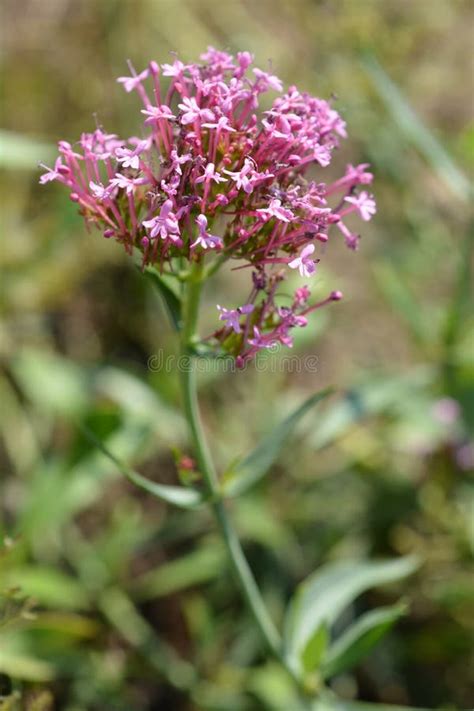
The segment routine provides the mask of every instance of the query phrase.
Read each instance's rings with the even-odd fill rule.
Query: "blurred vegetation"
[[[47,0],[4,0],[2,7],[1,255],[0,488],[0,706],[1,710],[129,711],[133,709],[292,710],[291,688],[277,666],[266,660],[260,640],[234,586],[222,546],[206,511],[176,511],[134,488],[84,434],[84,426],[118,456],[158,482],[177,483],[176,457],[189,453],[174,374],[147,369],[149,354],[174,351],[172,335],[159,301],[117,246],[84,231],[82,221],[59,187],[39,188],[37,161],[49,162],[56,139],[72,140],[99,121],[111,132],[135,132],[137,103],[115,83],[129,57],[139,69],[151,58],[166,62],[172,50],[192,60],[209,44],[232,50],[248,49],[287,82],[323,96],[334,94],[351,131],[339,163],[371,162],[379,210],[356,256],[334,243],[319,281],[321,292],[340,287],[348,298],[315,319],[295,345],[296,353],[318,355],[318,373],[255,372],[202,376],[204,415],[221,466],[249,450],[277,419],[312,392],[331,384],[337,393],[306,417],[269,477],[250,493],[232,502],[232,511],[251,564],[276,621],[299,581],[328,559],[419,553],[425,562],[415,576],[393,587],[361,596],[342,625],[368,608],[404,597],[409,611],[364,663],[332,681],[342,698],[436,708],[466,708],[472,706],[474,494],[472,473],[474,416],[473,322],[470,291],[473,243],[468,180],[474,161],[471,48],[474,7],[464,0],[255,0]],[[242,282],[238,272],[220,277],[216,282],[220,303],[238,303]],[[215,294],[209,294],[209,319],[215,319]]]

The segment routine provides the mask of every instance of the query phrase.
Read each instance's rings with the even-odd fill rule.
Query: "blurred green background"
[[[333,383],[338,393],[307,417],[269,476],[255,491],[232,504],[232,511],[252,567],[276,621],[296,584],[324,561],[353,556],[391,556],[417,551],[425,563],[409,581],[361,597],[351,614],[404,597],[410,612],[364,663],[332,683],[343,698],[437,708],[470,708],[474,697],[473,650],[474,445],[468,434],[474,429],[473,318],[469,311],[472,246],[468,180],[474,161],[472,58],[474,5],[464,0],[81,0],[2,0],[1,232],[0,413],[0,690],[0,709],[88,711],[291,709],[291,691],[277,666],[266,660],[258,635],[237,591],[208,512],[177,512],[131,487],[82,432],[84,424],[115,453],[157,481],[178,482],[176,456],[188,452],[175,375],[146,368],[150,353],[174,353],[173,338],[159,301],[119,247],[86,230],[61,186],[39,187],[37,163],[54,161],[54,144],[60,137],[72,142],[99,122],[110,132],[137,132],[139,102],[115,83],[130,58],[139,70],[152,58],[164,63],[173,51],[192,61],[210,44],[231,51],[248,50],[286,82],[324,97],[336,95],[336,106],[348,122],[350,137],[338,155],[339,169],[347,162],[371,162],[379,214],[365,230],[358,254],[332,243],[317,282],[321,294],[341,288],[345,301],[316,316],[294,345],[297,355],[316,354],[318,373],[257,372],[208,374],[201,379],[204,414],[218,462],[223,465],[255,444],[278,418],[311,392]],[[207,321],[215,322],[215,303],[238,304],[246,283],[234,273],[221,276],[208,291]]]

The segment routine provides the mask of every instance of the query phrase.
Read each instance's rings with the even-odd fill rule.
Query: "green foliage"
[[[272,429],[270,433],[241,461],[232,467],[231,472],[226,474],[227,479],[224,484],[224,495],[232,497],[245,493],[263,478],[277,458],[287,439],[302,417],[332,392],[329,388],[310,397],[290,415]]]
[[[354,623],[333,643],[324,657],[322,668],[323,676],[329,678],[353,667],[371,651],[372,647],[376,645],[406,611],[406,607],[402,604],[388,607],[376,609],[363,615]]]
[[[203,503],[205,499],[204,495],[194,489],[160,484],[152,481],[141,475],[121,462],[110,452],[106,446],[94,437],[92,437],[98,449],[103,452],[106,457],[115,464],[118,470],[134,484],[153,496],[166,502],[185,509],[191,509],[195,508]],[[90,431],[86,430],[86,435],[91,436]]]
[[[314,640],[321,634],[324,640],[328,629],[335,623],[343,611],[364,591],[372,587],[389,583],[409,575],[416,569],[418,563],[415,557],[407,557],[398,560],[383,562],[362,561],[358,562],[341,562],[328,564],[300,584],[291,601],[285,616],[284,639],[285,654],[291,666],[298,674],[307,667],[307,662],[314,654]],[[358,657],[357,646],[361,653],[364,645],[368,642],[368,635],[373,626],[374,618],[360,620],[357,628],[347,632],[345,637],[333,644],[328,652],[329,658],[322,652],[322,665],[329,675],[340,665],[344,667],[347,661],[351,662]],[[385,630],[382,626],[380,630],[380,637]],[[370,640],[375,642],[376,638],[371,635]],[[384,619],[385,628],[390,627]],[[380,619],[376,617],[375,621],[381,623]]]
[[[301,661],[302,671],[306,674],[317,670],[320,666],[322,658],[326,656],[326,650],[328,643],[329,633],[326,625],[324,624],[317,627],[306,643],[300,655]]]
[[[373,56],[369,55],[364,58],[363,62],[380,96],[386,105],[398,127],[406,136],[423,154],[433,167],[440,177],[458,197],[467,201],[472,193],[472,187],[467,179],[440,143],[421,121],[405,99],[397,87]]]
[[[162,298],[171,322],[177,332],[180,330],[182,319],[182,306],[180,298],[165,277],[158,272],[154,267],[148,266],[143,269],[144,275],[149,279]]]

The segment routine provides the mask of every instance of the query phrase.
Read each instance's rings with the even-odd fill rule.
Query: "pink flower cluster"
[[[265,110],[258,113],[261,94],[282,91],[282,81],[272,74],[252,67],[253,57],[247,52],[239,52],[236,57],[209,47],[199,63],[185,64],[178,60],[160,65],[153,61],[138,75],[131,66],[131,76],[118,78],[127,92],[136,91],[143,103],[141,136],[122,139],[99,128],[92,133],[84,133],[76,145],[61,141],[56,165],[39,178],[42,184],[55,179],[66,186],[87,222],[102,228],[104,236],[121,242],[129,254],[139,251],[143,265],[154,265],[162,272],[173,275],[183,272],[182,263],[203,262],[241,260],[252,269],[252,288],[246,304],[238,309],[218,308],[222,325],[212,336],[242,362],[276,343],[292,345],[291,329],[306,326],[306,313],[343,296],[337,291],[320,303],[308,306],[310,293],[306,285],[298,289],[287,305],[277,304],[277,289],[289,267],[308,280],[316,272],[317,254],[328,240],[330,229],[336,227],[352,250],[357,248],[359,238],[345,225],[344,218],[354,212],[367,221],[376,212],[375,200],[365,189],[357,193],[357,187],[370,184],[373,178],[366,165],[348,166],[342,178],[326,184],[319,178],[346,132],[345,123],[329,102],[298,91],[293,85]],[[311,167],[317,179],[305,177]]]

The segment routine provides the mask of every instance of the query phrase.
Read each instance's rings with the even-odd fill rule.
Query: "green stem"
[[[203,430],[198,404],[194,361],[191,347],[196,339],[196,330],[203,271],[201,265],[194,265],[186,285],[181,342],[181,354],[188,357],[182,360],[183,366],[180,372],[184,409],[195,451],[198,467],[203,477],[209,495],[212,508],[224,540],[234,572],[248,606],[269,649],[276,657],[282,660],[281,643],[278,632],[268,613],[255,580],[245,557],[239,540],[231,522],[225,505],[220,496],[219,482]]]

